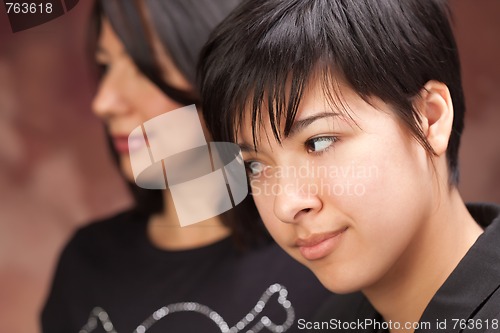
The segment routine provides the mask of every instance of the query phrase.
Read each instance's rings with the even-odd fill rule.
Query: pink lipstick
[[[304,258],[311,261],[320,259],[325,257],[337,248],[343,234],[347,229],[347,227],[340,230],[332,232],[319,234],[314,234],[304,239],[298,239],[295,244],[298,246],[301,253]]]

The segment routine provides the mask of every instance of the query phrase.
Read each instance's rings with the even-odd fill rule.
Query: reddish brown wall
[[[491,201],[500,202],[500,22],[498,18],[500,14],[500,0],[452,0],[452,4],[455,17],[455,28],[462,61],[464,86],[467,102],[466,128],[464,133],[461,152],[461,189],[465,199],[473,201]]]
[[[32,333],[38,330],[38,313],[47,291],[57,256],[63,244],[75,227],[95,218],[123,208],[129,203],[125,188],[109,158],[104,140],[102,126],[90,112],[90,101],[95,88],[84,58],[84,39],[87,28],[87,16],[91,2],[84,0],[71,12],[42,26],[12,34],[4,10],[4,5],[0,3],[0,333]]]

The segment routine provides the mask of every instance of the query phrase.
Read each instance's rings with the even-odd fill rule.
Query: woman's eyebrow
[[[109,51],[104,46],[100,45],[99,44],[96,48],[95,53],[95,57],[108,57],[112,56],[113,53]],[[121,56],[127,56],[129,55],[125,49],[124,48],[120,50],[119,49],[118,55]]]
[[[340,115],[339,113],[331,112],[321,112],[299,120],[296,120],[292,125],[290,129],[289,133],[287,137],[291,137],[299,132],[316,121],[322,119],[331,117],[335,117]]]
[[[255,147],[244,142],[240,142],[242,143],[237,143],[237,144],[242,152],[255,152],[257,151],[256,147]]]
[[[340,115],[340,113],[336,113],[331,111],[329,112],[324,112],[318,113],[296,121],[293,124],[287,137],[290,137],[296,134],[314,122],[321,119],[335,117]],[[258,152],[255,146],[249,144],[245,142],[240,142],[236,144],[240,147],[242,152]]]

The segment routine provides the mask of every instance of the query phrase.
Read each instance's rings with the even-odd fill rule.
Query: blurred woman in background
[[[128,135],[137,127],[157,116],[197,102],[198,94],[194,84],[197,55],[212,29],[238,4],[239,0],[182,0],[130,2],[108,0],[97,2],[95,15],[97,32],[96,59],[103,69],[101,81],[93,105],[95,114],[105,122],[112,146],[112,150],[119,163],[123,176],[129,181],[137,202],[134,209],[80,229],[64,249],[58,265],[50,294],[42,314],[42,329],[46,333],[89,332],[199,332],[257,332],[264,329],[273,332],[297,332],[296,318],[309,318],[329,294],[309,271],[288,257],[271,241],[263,229],[252,201],[248,199],[229,212],[188,227],[180,227],[170,191],[146,191],[135,186],[129,153]]]

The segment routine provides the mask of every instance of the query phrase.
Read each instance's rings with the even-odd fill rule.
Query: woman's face
[[[429,212],[435,198],[434,170],[424,149],[396,119],[389,106],[374,98],[371,106],[344,85],[341,90],[343,105],[347,105],[352,119],[338,114],[342,112],[329,106],[320,88],[314,87],[305,94],[290,135],[282,140],[281,145],[275,141],[267,119],[257,134],[257,152],[253,151],[251,125],[247,118],[242,124],[238,137],[249,172],[253,197],[266,226],[278,244],[294,258],[311,269],[324,285],[332,291],[342,293],[369,288],[399,272],[407,264],[418,246],[417,237],[426,227]]]
[[[129,154],[129,149],[135,149],[129,145],[128,137],[132,130],[141,125],[146,121],[167,112],[184,106],[172,100],[164,94],[149,80],[139,71],[126,51],[122,43],[113,30],[108,20],[104,19],[102,23],[102,27],[98,42],[98,49],[96,53],[96,61],[106,68],[93,103],[93,112],[105,122],[112,139],[114,146],[120,157],[120,166],[125,177],[130,181],[134,180]],[[153,35],[152,41],[156,57],[162,69],[164,80],[171,86],[183,91],[192,91],[193,87],[176,67],[163,48],[157,37]]]

